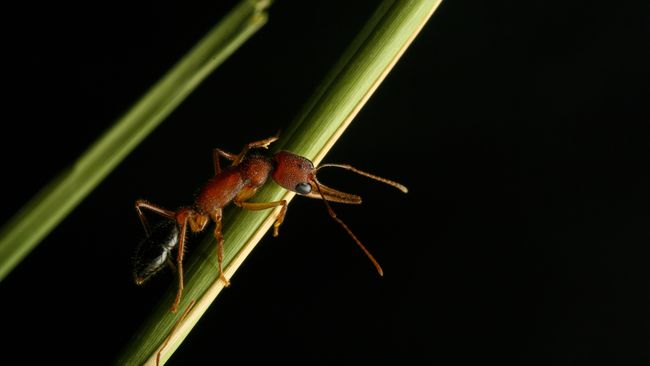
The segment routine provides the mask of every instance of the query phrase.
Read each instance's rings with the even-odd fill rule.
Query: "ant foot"
[[[224,283],[224,287],[229,287],[231,283],[226,277],[223,273],[220,274],[220,278]]]
[[[273,236],[276,237],[279,235],[279,229],[281,225],[283,222],[283,220],[279,220],[281,221],[276,221],[274,224],[274,232]]]

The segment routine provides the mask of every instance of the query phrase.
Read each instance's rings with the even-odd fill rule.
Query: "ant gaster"
[[[341,219],[336,216],[328,201],[352,204],[361,204],[361,197],[335,190],[324,185],[317,180],[316,175],[319,170],[326,167],[336,167],[346,169],[397,188],[406,193],[408,189],[400,184],[356,169],[348,165],[336,164],[323,164],[316,168],[311,161],[301,156],[285,151],[281,151],[272,155],[266,151],[271,143],[279,138],[276,136],[247,144],[239,154],[232,154],[219,149],[214,149],[213,156],[215,175],[200,189],[193,206],[182,207],[174,212],[144,200],[136,201],[135,208],[144,227],[147,237],[138,247],[135,256],[134,277],[136,284],[140,285],[165,266],[166,263],[174,267],[170,258],[172,250],[176,248],[176,267],[178,274],[178,290],[171,311],[176,312],[183,290],[183,259],[188,228],[193,232],[203,231],[211,219],[215,224],[214,233],[217,243],[217,254],[219,275],[227,287],[230,281],[225,277],[222,267],[224,238],[222,234],[222,209],[232,202],[239,207],[249,210],[261,210],[281,206],[281,210],[275,220],[273,236],[277,236],[287,210],[287,200],[259,203],[247,202],[266,182],[269,177],[282,187],[306,197],[322,199],[331,217],[341,225],[360,247],[375,266],[380,275],[384,275],[380,265]],[[152,230],[144,216],[143,208],[167,218]],[[222,171],[219,160],[221,156],[233,162],[230,166]]]

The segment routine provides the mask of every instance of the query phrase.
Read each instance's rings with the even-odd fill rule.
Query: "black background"
[[[386,277],[379,278],[367,260],[316,200],[294,199],[278,239],[265,238],[171,360],[171,365],[275,362],[305,364],[467,364],[471,362],[532,365],[587,364],[648,364],[648,246],[650,242],[650,151],[648,141],[648,2],[447,1],[443,4],[326,159],[330,162],[345,162],[407,184],[408,195],[345,173],[327,174],[324,183],[364,196],[363,206],[335,208],[383,265]],[[0,285],[4,358],[13,356],[24,363],[43,358],[77,364],[110,364],[175,278],[167,271],[142,288],[131,283],[130,257],[143,232],[132,205],[139,197],[171,208],[190,203],[193,192],[212,172],[210,151],[215,146],[236,152],[244,143],[270,135],[287,126],[374,9],[375,1],[275,2],[270,11],[270,22],[211,76],[18,266]],[[2,145],[3,223],[59,171],[67,166],[236,3],[185,2],[168,6],[151,1],[79,4],[29,4],[3,11],[3,110]]]

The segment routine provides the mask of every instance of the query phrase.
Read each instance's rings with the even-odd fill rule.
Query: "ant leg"
[[[213,149],[213,160],[215,171],[215,175],[219,174],[221,171],[220,163],[219,160],[219,156],[221,156],[231,161],[232,161],[236,160],[237,156],[236,154],[233,154],[222,150],[218,148],[214,148],[216,149]]]
[[[195,300],[192,300],[190,303],[173,327],[160,348],[156,356],[156,366],[160,365],[160,360],[162,353],[167,346],[172,337],[177,330],[180,325],[187,316],[195,304]]]
[[[241,152],[237,156],[232,165],[234,166],[238,165],[242,161],[246,154],[250,149],[257,148],[267,148],[270,144],[279,139],[278,135],[273,137],[267,138],[263,140],[252,142],[245,145]]]
[[[215,176],[221,172],[221,168],[219,160],[220,156],[225,158],[233,162],[232,165],[235,166],[239,164],[243,159],[248,151],[253,148],[267,148],[269,144],[277,140],[279,138],[276,136],[266,139],[250,143],[245,146],[239,154],[235,154],[227,152],[218,148],[213,149],[213,159],[215,170]]]
[[[177,269],[172,260],[168,257],[166,260],[167,265],[171,268],[173,272],[177,272]]]
[[[257,190],[256,188],[244,187],[238,194],[233,201],[235,205],[242,208],[255,211],[260,210],[282,206],[280,213],[278,215],[274,224],[274,237],[277,237],[279,233],[279,228],[283,221],[286,214],[287,206],[287,200],[282,200],[270,202],[256,202],[258,203],[244,202],[249,198],[254,196]]]
[[[222,234],[222,214],[221,209],[219,209],[214,213],[212,218],[215,223],[214,235],[216,239],[217,243],[217,255],[218,265],[219,277],[224,283],[226,287],[230,286],[230,282],[224,274],[222,265],[224,257],[224,252],[223,254],[224,246],[224,238]]]
[[[151,230],[148,222],[142,210],[143,209],[147,209],[164,217],[175,221],[175,214],[174,212],[153,204],[145,200],[140,199],[136,201],[135,206],[137,212],[141,222],[144,228],[147,238],[150,234]]]
[[[178,288],[177,292],[171,311],[175,313],[178,308],[184,287],[183,261],[184,255],[184,248],[185,244],[188,221],[193,212],[191,209],[184,208],[177,215],[176,220],[181,227],[179,235],[176,265],[178,273]]]
[[[279,200],[281,201],[252,203],[248,202],[239,202],[235,201],[235,204],[245,209],[250,210],[260,210],[282,206],[274,224],[274,232],[273,236],[276,237],[279,235],[279,227],[283,222],[286,214],[287,208],[287,204],[286,200]]]
[[[341,225],[357,244],[360,248],[366,255],[373,264],[378,272],[379,276],[383,276],[383,271],[381,267],[377,261],[356,236],[351,230],[336,214],[329,203],[328,200],[321,189],[323,187],[316,181],[314,181],[317,189],[325,205],[329,215],[337,222]]]

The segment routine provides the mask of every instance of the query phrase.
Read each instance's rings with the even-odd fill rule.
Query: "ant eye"
[[[309,183],[301,182],[303,183],[298,183],[295,188],[295,191],[300,194],[308,194],[311,192],[312,188],[310,184]]]

